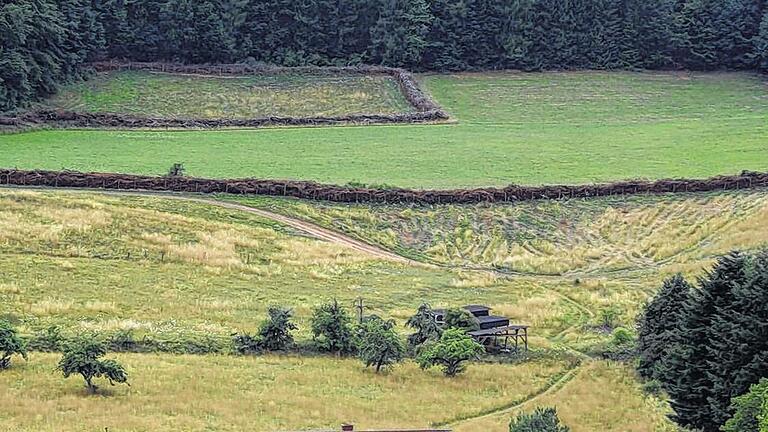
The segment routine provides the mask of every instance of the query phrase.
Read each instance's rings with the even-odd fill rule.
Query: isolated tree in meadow
[[[561,424],[555,408],[545,408],[537,407],[533,412],[520,414],[510,422],[509,429],[510,432],[569,432],[570,429],[566,426]]]
[[[643,377],[651,379],[658,379],[660,374],[663,374],[663,361],[674,340],[681,323],[683,306],[693,288],[680,273],[665,280],[660,290],[645,306],[637,321],[639,362],[638,371]]]
[[[15,328],[8,322],[4,320],[0,320],[0,370],[8,368],[10,365],[12,355],[19,355],[26,360],[27,358],[26,342],[20,338]]]
[[[331,302],[320,306],[315,309],[311,321],[311,327],[313,338],[315,345],[319,350],[339,354],[347,354],[352,352],[354,348],[352,321],[347,311],[335,299]]]
[[[77,374],[82,376],[90,393],[96,393],[98,388],[92,381],[97,378],[106,378],[112,386],[118,383],[127,383],[127,374],[123,366],[114,360],[100,360],[107,352],[105,344],[92,336],[83,336],[65,345],[63,356],[57,367],[63,374],[64,378]]]
[[[411,349],[416,349],[427,341],[439,339],[442,330],[436,321],[432,309],[427,303],[420,305],[416,313],[406,321],[406,326],[413,328],[416,331],[408,336],[408,344]]]
[[[366,318],[359,326],[357,338],[357,352],[359,357],[366,365],[366,367],[374,366],[377,374],[381,369],[395,364],[401,361],[405,355],[405,347],[399,336],[395,330],[395,323],[391,320],[384,320],[379,317],[374,315]]]
[[[764,378],[757,384],[751,386],[749,392],[743,395],[733,398],[732,403],[733,415],[725,424],[721,430],[724,432],[763,432],[761,429],[761,423],[765,424],[765,408],[768,407],[768,379]]]
[[[417,358],[418,363],[422,369],[427,369],[433,366],[440,366],[443,372],[447,376],[452,377],[462,372],[466,369],[466,362],[477,357],[484,352],[484,347],[475,341],[461,329],[455,328],[449,328],[443,332],[439,340],[427,344]]]
[[[271,306],[268,310],[269,317],[262,322],[259,332],[261,346],[268,351],[276,351],[283,350],[289,347],[293,344],[294,340],[291,332],[298,327],[291,321],[292,313],[290,309],[277,306]]]

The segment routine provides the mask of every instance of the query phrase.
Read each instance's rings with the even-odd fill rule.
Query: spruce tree
[[[639,363],[638,368],[639,373],[645,378],[662,380],[664,373],[664,363],[669,350],[676,338],[681,325],[683,306],[691,294],[692,287],[682,275],[678,274],[664,281],[661,289],[645,307],[637,322]]]
[[[662,382],[670,396],[670,403],[674,411],[672,418],[682,426],[702,429],[706,432],[717,430],[718,425],[713,424],[710,413],[709,398],[713,396],[712,384],[705,368],[710,359],[708,345],[714,336],[711,331],[716,312],[730,303],[735,288],[744,278],[744,257],[737,251],[719,259],[714,269],[704,278],[700,280],[700,288],[694,291],[684,306],[682,320],[683,324],[678,334],[677,340],[670,352],[667,362],[666,379]]]
[[[768,72],[768,5],[764,11],[758,34],[753,41],[754,48],[753,49],[753,53],[755,60],[758,69],[764,72]]]
[[[703,369],[707,371],[708,377],[712,384],[712,393],[708,399],[711,425],[720,427],[733,413],[729,406],[731,399],[748,391],[750,386],[766,375],[768,368],[768,251],[745,257],[742,279],[737,280],[728,302],[718,305],[715,311],[709,331],[712,336],[707,345],[707,362]]]
[[[380,7],[378,20],[371,30],[372,57],[375,62],[391,66],[397,66],[409,68],[417,68],[421,62],[422,56],[426,46],[426,38],[430,23],[430,15],[425,0],[382,0]]]

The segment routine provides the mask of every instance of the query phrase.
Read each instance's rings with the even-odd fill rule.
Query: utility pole
[[[363,320],[363,314],[364,308],[363,299],[364,298],[360,297],[355,301],[355,308],[357,309],[358,317],[359,324],[362,324]]]

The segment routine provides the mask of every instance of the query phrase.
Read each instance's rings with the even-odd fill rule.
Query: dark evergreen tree
[[[371,37],[371,54],[374,62],[397,67],[418,68],[421,63],[422,56],[427,44],[426,38],[431,19],[427,5],[424,0],[381,0],[377,23],[370,29]]]
[[[637,322],[639,363],[638,370],[643,377],[651,379],[662,379],[664,375],[664,360],[667,356],[668,351],[676,339],[676,335],[681,325],[683,306],[691,294],[692,286],[686,281],[682,275],[678,274],[665,280],[661,289],[645,307]]]
[[[729,406],[732,399],[747,392],[750,386],[766,375],[768,368],[768,251],[744,258],[743,279],[736,280],[729,301],[717,305],[709,331],[712,336],[707,344],[707,364],[701,368],[707,371],[708,378],[712,385],[712,393],[708,399],[711,425],[721,426],[733,413]]]
[[[718,55],[717,51],[718,41],[718,33],[715,27],[717,10],[720,10],[719,0],[680,0],[674,14],[672,38],[672,44],[674,61],[683,67],[700,70],[708,70],[717,66]]]
[[[710,352],[708,344],[713,336],[710,329],[715,319],[716,312],[730,303],[735,287],[744,280],[744,256],[739,253],[733,253],[720,259],[712,272],[705,278],[700,281],[700,289],[694,291],[683,310],[683,322],[675,345],[670,351],[667,362],[669,368],[667,378],[663,383],[671,398],[670,404],[674,410],[673,419],[682,426],[702,429],[706,432],[718,430],[719,425],[713,423],[710,411],[709,398],[713,396],[713,388],[706,369]]]
[[[754,39],[753,46],[754,44],[754,52],[756,67],[764,72],[768,72],[768,6],[766,6],[763,15],[758,34]]]

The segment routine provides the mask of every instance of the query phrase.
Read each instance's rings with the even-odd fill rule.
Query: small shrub
[[[354,345],[351,321],[350,315],[339,304],[335,298],[332,302],[322,305],[314,310],[311,322],[313,341],[318,350],[328,352],[339,354],[346,354],[351,353],[354,349]]]
[[[131,330],[120,330],[110,337],[107,342],[110,350],[120,352],[136,352],[139,348]]]
[[[252,355],[261,353],[261,349],[262,345],[260,339],[244,333],[238,333],[233,335],[233,344],[234,350],[237,354],[244,355]]]
[[[484,347],[476,342],[462,330],[457,328],[451,328],[444,331],[438,341],[427,344],[421,353],[417,358],[418,363],[423,370],[436,365],[440,366],[445,375],[451,377],[463,372],[466,368],[466,361],[476,358],[484,351]]]
[[[271,351],[277,351],[289,348],[294,342],[291,332],[297,329],[296,325],[290,321],[293,313],[290,309],[274,306],[268,309],[269,318],[264,321],[260,327],[259,334],[262,347],[266,350]]]
[[[604,309],[600,311],[600,324],[604,329],[608,330],[612,330],[618,326],[618,319],[620,315],[620,312],[618,308],[612,306]]]
[[[569,428],[561,424],[555,408],[539,408],[528,414],[524,413],[519,415],[511,421],[509,428],[509,432],[569,432]]]
[[[76,373],[81,375],[86,383],[86,387],[91,394],[96,393],[98,387],[92,382],[96,378],[106,378],[112,386],[118,383],[127,383],[127,375],[124,367],[114,360],[100,360],[107,352],[105,344],[92,336],[82,336],[65,345],[63,356],[56,368],[63,373],[64,379]]]
[[[55,352],[60,350],[63,339],[60,328],[56,326],[49,326],[47,329],[37,333],[30,342],[30,347],[31,349],[43,352]]]
[[[621,346],[629,344],[634,341],[634,336],[631,331],[623,327],[618,327],[613,330],[612,336],[612,340],[613,344],[617,346]]]
[[[402,361],[405,355],[405,348],[396,331],[394,330],[395,324],[392,320],[386,321],[376,316],[372,316],[365,319],[359,327],[357,349],[359,358],[365,363],[366,367],[375,366],[376,373],[379,373],[382,368],[390,366]]]
[[[8,368],[10,365],[12,355],[19,355],[26,360],[27,358],[26,342],[20,338],[15,328],[8,322],[4,320],[0,320],[0,370]]]
[[[183,177],[186,170],[183,164],[181,163],[174,163],[170,168],[168,173],[167,176],[170,177]]]

